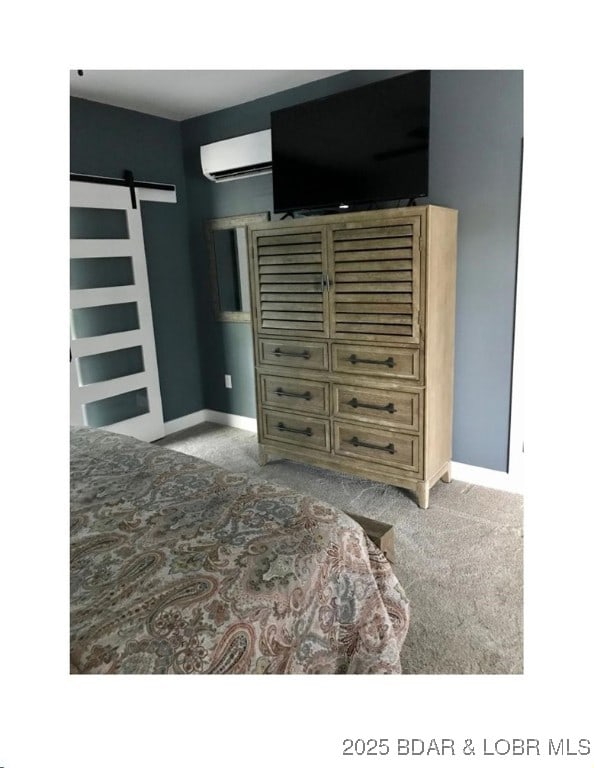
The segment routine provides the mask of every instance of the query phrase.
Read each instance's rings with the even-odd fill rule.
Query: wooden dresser
[[[407,488],[415,493],[420,507],[428,508],[430,488],[440,479],[450,481],[452,412],[457,211],[441,207],[421,206],[276,221],[250,227],[250,268],[260,459],[263,464],[273,455],[333,469]]]

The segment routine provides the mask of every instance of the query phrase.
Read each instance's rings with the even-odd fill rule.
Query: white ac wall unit
[[[204,175],[212,181],[219,182],[271,173],[272,167],[271,130],[268,129],[200,146],[201,165]]]

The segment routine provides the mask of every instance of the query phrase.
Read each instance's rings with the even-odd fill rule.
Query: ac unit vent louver
[[[207,178],[215,182],[221,182],[271,173],[272,167],[271,130],[265,130],[204,145],[200,149],[202,171]]]

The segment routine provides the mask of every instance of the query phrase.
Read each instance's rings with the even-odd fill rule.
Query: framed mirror
[[[218,321],[235,322],[250,322],[251,318],[249,276],[247,226],[268,221],[270,217],[268,213],[260,213],[211,219],[205,222],[206,241],[209,252],[212,291],[215,316]]]

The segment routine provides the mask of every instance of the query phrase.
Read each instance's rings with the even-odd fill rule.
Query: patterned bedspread
[[[388,562],[352,519],[327,504],[288,489],[224,469],[180,453],[101,430],[72,427],[71,436],[71,671],[92,673],[400,673],[400,650],[408,629],[408,602]]]

